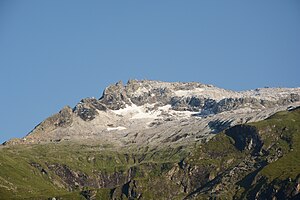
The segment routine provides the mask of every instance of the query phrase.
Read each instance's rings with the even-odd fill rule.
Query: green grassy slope
[[[136,180],[142,180],[159,176],[161,172],[168,170],[176,163],[186,155],[185,151],[180,148],[170,149],[162,149],[158,151],[154,150],[144,152],[143,150],[132,152],[128,152],[124,151],[118,152],[103,148],[102,146],[66,142],[64,143],[57,143],[38,145],[22,145],[2,148],[0,156],[0,199],[23,198],[33,199],[34,197],[39,198],[60,197],[70,195],[79,198],[80,191],[84,189],[91,189],[87,186],[70,187],[68,182],[60,177],[55,171],[50,169],[51,165],[61,166],[65,166],[75,172],[81,173],[89,177],[90,181],[99,179],[98,174],[102,175],[106,178],[118,172],[122,176],[128,176],[128,169],[134,169],[134,175]],[[104,189],[98,191],[98,195],[108,192]],[[112,187],[106,189],[111,189],[125,183],[121,182]],[[95,186],[90,188],[97,189]],[[72,189],[72,193],[69,192]]]
[[[195,146],[154,149],[148,148],[115,150],[111,148],[89,143],[63,142],[38,145],[25,145],[0,147],[0,199],[47,199],[53,197],[60,199],[138,199],[176,199],[191,198],[204,199],[209,198],[250,199],[256,195],[260,198],[271,196],[290,198],[298,194],[295,188],[300,180],[300,108],[292,111],[286,111],[278,113],[266,120],[246,125],[237,126],[217,135],[207,143]]]

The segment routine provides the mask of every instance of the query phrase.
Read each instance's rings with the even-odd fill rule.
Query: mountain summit
[[[265,119],[276,112],[300,105],[300,88],[266,88],[237,92],[223,89],[210,85],[193,82],[167,82],[144,80],[131,80],[125,85],[121,82],[108,86],[100,99],[88,98],[81,100],[73,109],[67,106],[58,113],[48,118],[33,129],[26,137],[9,141],[4,144],[18,144],[22,143],[29,144],[35,143],[56,142],[68,140],[99,142],[105,144],[112,144],[119,147],[130,146],[137,146],[146,144],[151,146],[177,144],[187,144],[209,140],[213,135],[225,129],[238,124],[257,121]]]
[[[28,135],[21,139],[13,139],[0,146],[0,199],[83,199],[87,200],[104,199],[112,200],[157,199],[300,199],[300,88],[266,88],[237,92],[199,83],[190,83],[131,80],[125,85],[121,82],[108,86],[100,99],[88,98],[82,100],[73,108],[67,106],[35,127]]]

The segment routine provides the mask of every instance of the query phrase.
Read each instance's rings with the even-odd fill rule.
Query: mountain
[[[208,140],[217,133],[227,128],[238,124],[257,121],[264,119],[281,110],[285,110],[287,107],[300,105],[300,88],[265,88],[247,91],[236,92],[198,83],[187,83],[175,82],[173,83],[147,80],[143,81],[131,80],[125,85],[119,82],[106,88],[100,99],[88,98],[81,100],[73,109],[67,106],[63,108],[60,112],[50,117],[37,126],[34,130],[21,140],[14,139],[5,144],[22,143],[33,144],[69,140],[89,140],[92,142],[96,140],[104,144],[108,143],[119,147],[147,145],[151,146],[169,145],[199,142]]]
[[[35,127],[28,135],[21,139],[13,139],[4,143],[0,148],[0,199],[169,199],[298,199],[300,194],[300,153],[300,88],[264,88],[238,92],[222,89],[211,85],[192,83],[129,80],[126,86],[119,82],[106,88],[101,98],[88,98],[81,100],[73,109],[67,106]]]

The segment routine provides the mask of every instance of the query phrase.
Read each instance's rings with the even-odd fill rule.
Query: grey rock
[[[100,99],[100,102],[106,105],[109,109],[116,110],[120,109],[125,107],[126,104],[131,105],[131,103],[128,98],[127,95],[126,90],[122,82],[120,81],[114,85],[111,85],[105,89],[103,95]]]
[[[171,145],[175,144],[188,145],[199,142],[204,142],[210,139],[215,134],[237,124],[259,121],[267,118],[276,112],[300,105],[300,88],[265,88],[238,92],[227,90],[204,84],[198,83],[167,82],[143,80],[130,80],[125,86],[121,81],[115,84],[108,86],[104,91],[101,99],[89,98],[83,99],[72,109],[68,107],[63,108],[60,112],[50,117],[38,125],[25,138],[12,140],[5,143],[6,145],[24,143],[59,142],[65,140],[82,140],[89,139],[102,143],[110,143],[116,146],[152,145],[157,146],[161,144],[166,145]]]
[[[77,104],[73,110],[74,113],[78,116],[85,121],[90,121],[92,120],[99,114],[98,111],[106,111],[107,109],[108,108],[104,105],[98,100],[94,98],[88,98],[81,100],[82,101],[78,104]]]

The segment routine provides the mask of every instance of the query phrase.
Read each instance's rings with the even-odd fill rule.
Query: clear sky
[[[119,80],[138,79],[145,79],[169,81],[194,81],[216,85],[228,89],[237,90],[252,89],[260,87],[300,87],[300,0],[294,0],[228,0],[224,1],[210,0],[190,0],[186,1],[168,0],[113,0],[99,1],[51,0],[46,1],[36,0],[0,0],[0,90],[1,94],[0,135],[0,142],[13,137],[23,137],[36,125],[49,116],[57,112],[65,105],[75,106],[82,98],[94,96],[98,98],[106,86]]]

